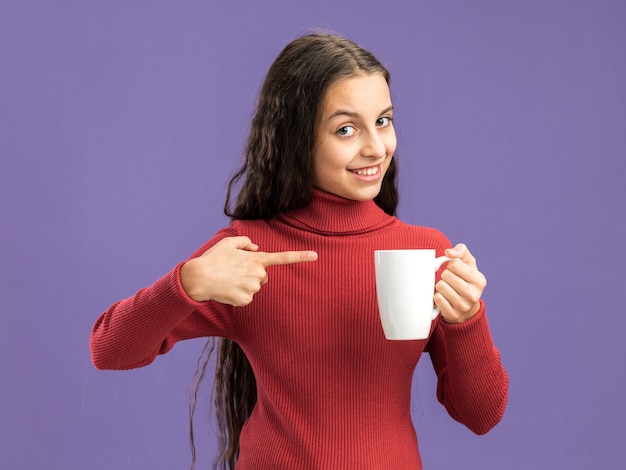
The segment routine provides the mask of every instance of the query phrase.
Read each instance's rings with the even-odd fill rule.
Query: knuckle
[[[443,271],[448,271],[451,272],[449,273],[458,272],[459,268],[459,267],[463,265],[463,260],[460,258],[453,258],[447,265],[447,269]]]
[[[481,297],[481,292],[479,291],[472,291],[469,296],[467,300],[468,300],[470,304],[470,308],[472,308],[475,304],[479,302]]]
[[[460,303],[456,306],[456,310],[462,314],[465,314],[471,310],[471,306],[472,304],[464,299],[463,301],[459,302]]]
[[[472,285],[479,295],[480,295],[486,286],[486,279],[484,276],[480,275],[478,276],[477,276],[475,280],[472,281]]]
[[[253,298],[253,294],[251,293],[247,293],[239,295],[235,301],[234,305],[238,307],[243,307],[248,305],[252,302]]]
[[[259,277],[252,279],[251,278],[245,287],[245,291],[246,295],[252,295],[259,291],[261,287],[261,282],[262,278],[260,275]]]
[[[230,301],[231,304],[236,307],[241,307],[245,305],[243,301],[241,296],[239,295],[240,296],[233,297]]]

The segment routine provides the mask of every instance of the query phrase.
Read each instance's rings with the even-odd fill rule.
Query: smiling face
[[[320,112],[316,144],[313,153],[314,186],[324,191],[349,199],[362,201],[374,199],[379,194],[384,175],[389,167],[397,142],[392,120],[393,111],[388,84],[382,74],[361,74],[339,80],[330,86],[326,93]]]

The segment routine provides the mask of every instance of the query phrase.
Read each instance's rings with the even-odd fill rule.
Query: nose
[[[366,157],[376,158],[378,159],[387,157],[387,149],[384,141],[377,131],[378,130],[374,130],[367,133],[365,137],[363,142],[363,146],[361,150],[363,156]]]

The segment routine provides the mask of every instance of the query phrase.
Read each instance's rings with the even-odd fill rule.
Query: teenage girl
[[[453,247],[444,235],[433,229],[405,224],[395,217],[398,200],[396,142],[388,71],[372,54],[345,38],[326,34],[312,34],[298,38],[286,46],[270,68],[261,91],[246,147],[244,164],[230,183],[224,211],[233,222],[151,286],[111,306],[95,323],[90,341],[93,362],[99,369],[129,369],[147,365],[182,340],[198,337],[221,337],[215,382],[222,449],[215,466],[232,469],[422,469],[418,443],[410,412],[411,383],[416,365],[424,350],[429,353],[438,380],[437,397],[452,417],[480,435],[488,431],[500,421],[507,401],[508,379],[489,331],[485,306],[481,298],[486,281],[469,249],[462,244]],[[427,248],[454,258],[438,276],[433,302],[442,310],[432,325],[429,339],[413,341],[388,341],[382,332],[376,301],[373,250]]]

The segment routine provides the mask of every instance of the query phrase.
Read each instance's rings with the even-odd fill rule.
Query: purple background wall
[[[473,250],[490,282],[485,294],[493,333],[511,378],[509,407],[501,424],[486,436],[477,437],[447,417],[434,398],[434,377],[426,360],[417,370],[413,413],[427,469],[489,469],[620,468],[624,462],[625,315],[623,299],[626,163],[626,3],[617,0],[453,1],[263,1],[62,1],[0,0],[0,467],[15,469],[188,469],[187,419],[188,389],[203,340],[183,343],[149,367],[131,372],[99,372],[89,363],[88,334],[98,314],[111,303],[154,281],[228,222],[221,213],[226,181],[238,162],[255,94],[268,66],[285,43],[312,27],[339,31],[372,50],[391,68],[397,113],[402,177],[401,217],[411,223],[439,227],[455,242],[464,241]],[[198,423],[201,469],[211,459],[215,438],[205,405]]]

